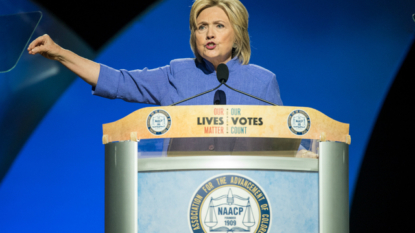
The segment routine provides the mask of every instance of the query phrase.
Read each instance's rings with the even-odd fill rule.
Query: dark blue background
[[[415,0],[381,1],[358,0],[282,1],[255,1],[245,0],[244,3],[250,14],[250,31],[252,54],[251,63],[260,65],[274,72],[277,76],[284,106],[305,106],[317,109],[333,119],[350,124],[352,143],[350,147],[350,196],[351,200],[360,164],[375,121],[391,84],[414,38],[415,25],[410,16],[415,10]],[[92,96],[90,86],[77,78],[63,94],[41,121],[24,145],[0,186],[0,232],[104,232],[104,148],[101,142],[102,124],[118,120],[133,111],[146,106]],[[166,65],[173,59],[193,56],[189,44],[189,31],[188,18],[192,0],[167,0],[161,2],[136,19],[100,51],[95,60],[115,68],[131,69],[152,68]],[[44,13],[43,26],[38,29],[36,35],[55,32],[58,39],[60,29],[70,34],[70,30],[42,9],[26,0],[0,0],[0,15],[41,9]],[[10,76],[19,71],[19,77],[31,76],[31,72],[23,64],[30,65],[45,59],[39,56],[34,57],[24,53],[18,66],[7,75],[0,73],[0,120],[4,119],[1,113],[7,104],[8,93],[13,93],[26,83]],[[39,68],[48,71],[55,69],[64,70],[62,66],[51,61]],[[57,42],[81,54],[87,50],[72,49],[70,42]],[[53,93],[55,86],[50,85],[49,90]],[[33,104],[34,112],[38,106]],[[29,113],[25,118],[32,118]],[[8,136],[2,135],[2,140]]]

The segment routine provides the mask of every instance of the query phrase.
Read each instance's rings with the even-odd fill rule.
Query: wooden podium
[[[140,232],[302,232],[338,233],[349,232],[348,175],[348,146],[350,142],[349,125],[338,122],[313,109],[300,107],[221,105],[205,106],[152,107],[138,110],[118,121],[103,125],[103,142],[105,146],[105,231],[109,233]],[[145,152],[137,151],[140,143],[150,139],[164,139],[163,146],[144,157]],[[319,156],[317,158],[302,158],[302,154]]]

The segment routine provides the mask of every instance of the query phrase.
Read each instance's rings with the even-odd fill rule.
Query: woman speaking
[[[238,0],[196,0],[192,6],[190,14],[190,46],[196,58],[172,60],[169,65],[154,69],[146,69],[129,71],[125,70],[117,70],[81,57],[57,45],[47,34],[36,39],[29,45],[28,50],[30,54],[40,54],[47,58],[59,61],[93,87],[93,94],[111,99],[118,98],[131,102],[135,102],[166,106],[214,88],[219,84],[217,79],[216,70],[220,64],[226,64],[229,70],[229,78],[227,82],[229,86],[278,105],[282,105],[278,83],[274,74],[260,66],[249,64],[251,50],[248,31],[248,12],[242,3]],[[273,151],[276,144],[273,139],[255,138],[222,138],[219,142],[214,138],[195,138],[191,139],[178,139],[170,140],[169,151],[176,151],[194,150],[199,151],[209,150],[222,151]],[[263,105],[264,102],[221,86],[216,93],[211,92],[181,103],[183,105],[213,105],[218,93],[224,93],[219,103],[233,105]],[[318,157],[314,153],[301,149],[296,155],[302,157]]]
[[[117,70],[81,57],[68,50],[63,49],[52,40],[47,34],[36,39],[29,45],[28,50],[30,54],[40,54],[47,58],[60,62],[88,83],[93,86],[93,94],[112,99],[118,98],[131,102],[145,103],[164,106],[174,103],[218,86],[216,75],[216,70],[219,64],[227,64],[229,71],[229,79],[227,84],[232,87],[276,104],[282,105],[279,89],[275,75],[271,72],[258,66],[249,64],[251,54],[248,30],[248,12],[242,3],[238,0],[196,0],[192,6],[190,14],[190,45],[195,57],[190,59],[179,59],[171,61],[169,65],[154,69],[146,69],[129,71],[123,70]],[[235,105],[261,105],[265,103],[222,86],[219,90],[226,94],[226,104]],[[188,105],[205,105],[214,103],[214,93],[212,92],[182,103]]]

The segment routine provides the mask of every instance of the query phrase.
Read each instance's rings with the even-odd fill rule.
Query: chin
[[[220,56],[216,55],[218,54],[212,55],[213,54],[206,55],[205,53],[203,57],[202,55],[203,58],[209,61],[218,59]]]

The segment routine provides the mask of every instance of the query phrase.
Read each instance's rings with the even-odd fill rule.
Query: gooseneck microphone
[[[227,81],[229,77],[229,70],[227,66],[227,65],[222,63],[217,66],[217,77],[218,81],[222,84],[225,84]]]
[[[217,79],[219,80],[220,84],[221,85],[219,85],[213,89],[209,90],[191,97],[185,99],[178,102],[174,103],[168,106],[174,106],[181,103],[197,97],[208,93],[213,91],[217,89],[221,86],[228,80],[229,72],[229,71],[226,65],[220,64],[217,68]],[[220,69],[221,65],[224,65],[225,67],[226,68],[221,67]]]
[[[248,94],[239,90],[233,88],[226,84],[227,81],[229,77],[229,70],[226,64],[219,64],[217,68],[217,78],[220,83],[218,86],[210,90],[201,93],[172,104],[168,106],[174,106],[181,103],[197,97],[206,94],[215,90],[224,85],[230,89],[242,94],[243,94],[256,99],[264,102],[274,106],[278,106],[278,105],[262,99],[258,97]]]
[[[239,90],[233,88],[226,84],[227,81],[229,76],[229,71],[227,65],[223,64],[219,64],[217,68],[218,73],[217,77],[219,82],[224,85],[230,89],[242,94],[243,94],[256,99],[264,102],[274,106],[278,106],[278,105],[262,99],[258,97],[248,94]],[[219,70],[221,70],[221,74],[223,74],[223,77],[222,75],[220,76],[219,74]],[[226,73],[226,79],[225,76],[224,76]]]
[[[219,64],[217,68],[217,78],[221,85],[226,83],[228,79],[229,75],[229,70],[228,70],[226,65],[222,64]],[[226,105],[226,96],[225,92],[221,90],[217,90],[214,96],[214,99],[213,104],[216,105]]]

